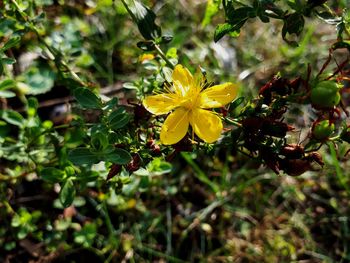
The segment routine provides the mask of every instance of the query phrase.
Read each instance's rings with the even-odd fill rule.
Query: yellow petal
[[[201,92],[200,97],[201,95],[200,107],[205,108],[213,108],[222,107],[227,104],[231,102],[237,95],[238,87],[236,84],[230,83],[223,83],[225,84],[217,85],[213,86]]]
[[[143,104],[146,109],[153,114],[158,115],[166,114],[179,105],[180,101],[179,102],[179,97],[177,94],[167,93],[162,93],[164,94],[160,94],[146,97],[143,101]]]
[[[183,96],[185,96],[187,92],[190,88],[193,82],[193,77],[189,70],[183,66],[179,64],[177,65],[176,65],[172,75],[173,85],[174,90],[176,94]]]
[[[188,112],[189,111],[184,108],[178,108],[172,113],[168,116],[163,125],[161,130],[160,137],[161,142],[165,145],[169,145],[174,144],[178,142],[185,136],[188,129],[189,123],[189,116]]]
[[[190,117],[190,122],[193,129],[197,136],[207,143],[211,143],[216,141],[219,137],[223,128],[222,122],[220,118],[214,113],[210,111],[201,109],[196,109],[191,112]]]

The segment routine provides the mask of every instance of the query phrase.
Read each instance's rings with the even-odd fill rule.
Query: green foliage
[[[345,17],[340,18],[333,12],[329,8],[326,4],[327,1],[287,1],[287,6],[283,3],[272,0],[264,1],[254,0],[248,1],[250,4],[244,4],[236,1],[224,0],[223,5],[225,11],[226,23],[218,25],[214,34],[214,41],[216,42],[220,40],[224,35],[229,34],[238,37],[240,30],[249,19],[259,18],[264,23],[269,23],[271,18],[281,20],[283,21],[282,34],[282,38],[291,45],[295,46],[299,45],[295,40],[290,40],[287,36],[293,35],[300,36],[304,28],[305,21],[305,17],[309,17],[314,14],[316,15],[328,23],[337,24],[338,33],[339,37],[343,34],[344,30],[349,31],[349,21]]]
[[[91,247],[93,244],[95,240],[97,229],[96,225],[93,223],[88,223],[84,225],[84,227],[79,231],[74,233],[74,242],[85,247]]]
[[[24,208],[20,208],[17,214],[13,217],[11,222],[11,226],[15,229],[17,238],[21,240],[25,238],[28,234],[35,232],[37,228],[36,224],[39,219],[40,218],[42,213],[39,211],[35,211],[31,213],[30,213]]]
[[[51,90],[54,84],[55,77],[55,73],[53,71],[46,67],[41,66],[37,66],[35,67],[31,67],[28,71],[24,73],[21,87],[24,93],[30,95],[35,95],[45,93]]]

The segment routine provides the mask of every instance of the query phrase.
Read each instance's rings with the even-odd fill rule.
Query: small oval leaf
[[[126,164],[130,162],[132,158],[130,154],[126,151],[122,149],[118,148],[116,148],[110,153],[105,155],[106,161],[109,161],[116,164],[122,164],[120,165]]]
[[[77,148],[70,151],[68,155],[68,158],[73,164],[78,165],[89,164],[93,164],[98,162],[98,159],[96,155],[90,151],[90,149],[83,147],[79,147],[81,148]]]
[[[95,94],[90,90],[86,88],[77,88],[74,92],[74,96],[78,102],[83,108],[92,109],[101,109],[102,105],[101,99]]]
[[[126,112],[124,108],[120,108],[115,111],[114,111],[108,116],[108,120],[111,128],[112,129],[114,130],[119,129],[127,125],[130,119],[130,115]]]
[[[42,179],[48,182],[53,183],[61,182],[65,177],[65,173],[63,171],[53,167],[46,167],[48,168],[44,168],[40,173]]]
[[[69,206],[73,203],[76,192],[74,186],[72,179],[67,179],[67,180],[64,184],[59,194],[59,199],[61,203],[65,208]]]
[[[11,110],[0,110],[0,118],[1,118],[7,122],[16,126],[22,127],[24,119],[22,115],[19,113],[15,111]]]

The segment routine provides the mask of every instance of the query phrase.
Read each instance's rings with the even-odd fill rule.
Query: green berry
[[[333,107],[338,105],[340,101],[341,97],[339,91],[340,87],[339,86],[336,82],[329,80],[327,81],[322,81],[317,83],[317,85],[312,88],[311,93],[311,99],[312,105],[318,108],[324,109],[325,108],[333,108]]]
[[[325,140],[333,133],[335,129],[335,125],[334,124],[329,122],[329,120],[324,120],[315,124],[313,128],[312,134],[315,139],[320,140]]]

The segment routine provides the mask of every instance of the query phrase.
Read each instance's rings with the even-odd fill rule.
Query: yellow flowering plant
[[[148,96],[143,100],[143,104],[148,111],[156,115],[161,115],[170,113],[161,128],[160,137],[161,143],[165,145],[170,145],[179,142],[186,134],[190,124],[193,131],[199,138],[208,143],[212,143],[218,140],[223,128],[222,122],[218,114],[207,109],[223,107],[231,102],[237,97],[237,85],[229,82],[204,89],[204,75],[199,71],[193,76],[188,69],[179,64],[174,69],[172,76],[172,87],[166,87],[166,92],[155,95]]]

